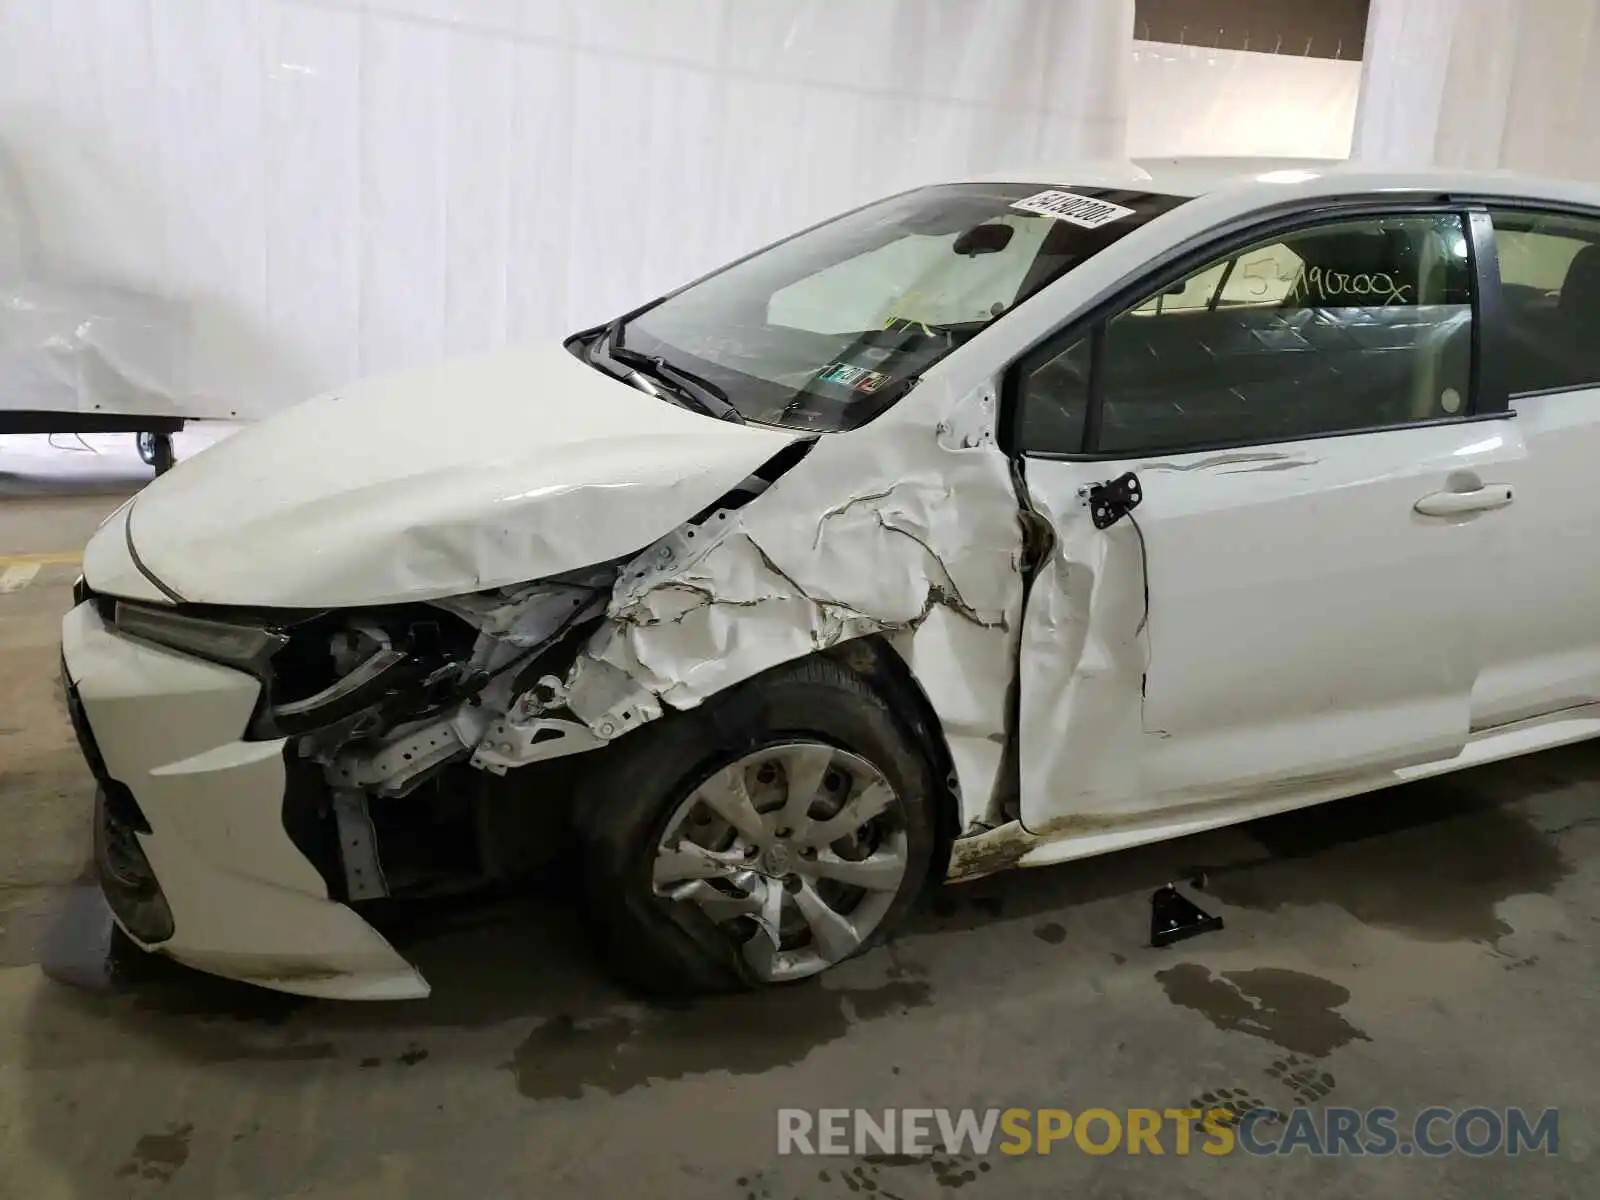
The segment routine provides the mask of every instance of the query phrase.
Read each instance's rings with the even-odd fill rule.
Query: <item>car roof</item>
[[[1584,205],[1600,209],[1600,186],[1590,183],[1501,171],[1472,171],[1428,166],[1410,167],[1340,159],[1272,157],[1173,156],[1115,160],[1082,160],[1001,172],[986,172],[971,182],[1009,182],[1039,180],[1063,187],[1107,187],[1189,197],[1229,192],[1240,209],[1287,199],[1286,188],[1308,196],[1389,191],[1413,191],[1538,200]]]

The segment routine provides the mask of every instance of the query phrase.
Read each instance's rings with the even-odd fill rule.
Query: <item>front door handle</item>
[[[1455,491],[1445,490],[1432,493],[1419,499],[1413,507],[1416,512],[1424,516],[1443,517],[1502,509],[1513,502],[1513,488],[1507,484],[1489,484],[1471,490]]]

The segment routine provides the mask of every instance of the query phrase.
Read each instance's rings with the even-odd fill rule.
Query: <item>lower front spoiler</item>
[[[220,870],[197,859],[184,843],[141,834],[138,838],[173,913],[173,936],[159,943],[146,942],[122,915],[109,887],[101,885],[116,922],[135,943],[197,970],[283,992],[326,999],[389,1000],[425,998],[431,990],[423,977],[393,950],[387,941],[350,908],[335,901]]]
[[[425,979],[351,908],[331,898],[325,881],[287,832],[283,820],[288,782],[283,742],[240,742],[259,687],[253,678],[228,668],[123,638],[108,630],[90,603],[69,612],[63,624],[63,666],[73,724],[102,794],[96,813],[96,848],[101,888],[120,928],[138,945],[199,970],[275,990],[312,997],[367,1000],[421,998],[430,993]]]

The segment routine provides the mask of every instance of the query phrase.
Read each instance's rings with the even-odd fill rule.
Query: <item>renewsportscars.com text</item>
[[[1284,1113],[1262,1107],[1240,1114],[1224,1109],[1086,1109],[1075,1112],[1061,1108],[953,1109],[779,1109],[777,1115],[777,1152],[781,1155],[852,1156],[879,1154],[1046,1155],[1056,1151],[1094,1155],[1219,1155],[1408,1156],[1557,1154],[1559,1145],[1559,1110],[1428,1107],[1406,1116],[1387,1106],[1364,1109],[1331,1106],[1320,1108],[1299,1107]]]

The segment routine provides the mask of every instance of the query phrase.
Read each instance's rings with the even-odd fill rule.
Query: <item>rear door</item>
[[[1474,632],[1492,596],[1484,530],[1513,504],[1504,478],[1526,455],[1504,412],[1478,411],[1475,263],[1466,213],[1444,210],[1369,211],[1302,219],[1225,244],[1025,358],[1010,379],[1016,445],[1029,499],[1057,536],[1052,557],[1033,582],[1025,618],[1020,694],[1022,820],[1036,832],[1134,817],[1155,808],[1289,791],[1387,767],[1454,756],[1468,737],[1475,677]],[[1139,485],[1139,504],[1119,520],[1115,482],[1131,474]]]

